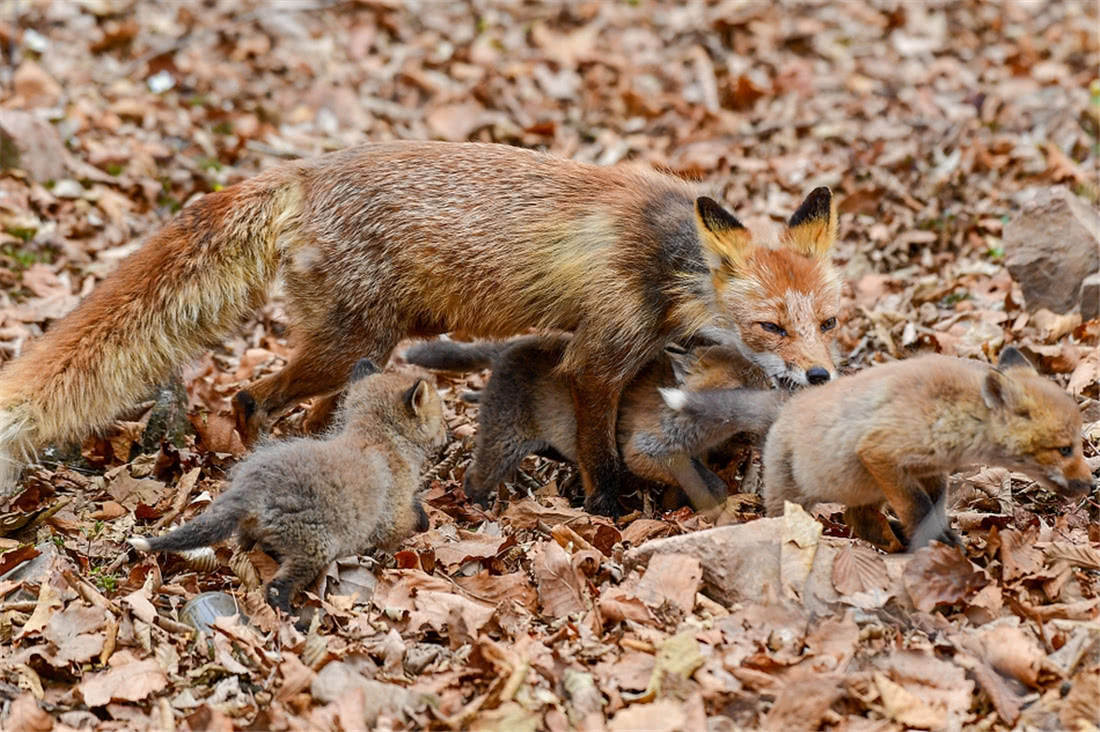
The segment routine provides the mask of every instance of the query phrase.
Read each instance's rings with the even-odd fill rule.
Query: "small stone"
[[[21,102],[20,106],[25,109],[39,107],[54,107],[58,105],[62,94],[62,87],[42,67],[32,60],[27,60],[22,63],[13,75],[13,84],[16,98]]]
[[[83,196],[84,190],[80,183],[72,179],[63,179],[56,182],[52,190],[53,195],[62,199],[77,199]]]
[[[1020,285],[1029,311],[1045,308],[1057,313],[1066,313],[1082,306],[1082,284],[1089,275],[1100,271],[1100,215],[1065,187],[1060,186],[1031,192],[1021,212],[1004,228],[1005,263],[1012,276]]]
[[[23,170],[33,181],[42,182],[58,179],[65,175],[65,150],[57,131],[48,123],[32,114],[18,110],[0,109],[0,170],[15,169]]]
[[[683,554],[695,557],[701,562],[704,584],[714,599],[727,606],[740,602],[755,602],[781,598],[780,553],[784,524],[783,518],[763,518],[743,524],[731,525],[646,542],[628,552],[624,562],[628,569],[647,560],[655,554]]]
[[[1081,290],[1080,306],[1082,319],[1087,321],[1100,318],[1100,272],[1096,272],[1085,278],[1082,283]]]

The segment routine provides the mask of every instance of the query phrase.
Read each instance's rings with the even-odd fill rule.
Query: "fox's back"
[[[693,189],[685,181],[636,167],[590,165],[508,146],[435,143],[382,143],[365,145],[319,158],[305,169],[308,207],[305,216],[307,234],[292,264],[324,282],[332,296],[369,301],[384,295],[395,301],[417,303],[422,321],[438,329],[459,327],[481,335],[512,335],[519,321],[529,326],[575,329],[588,308],[664,308],[660,295],[674,271],[706,272],[693,220]],[[649,285],[651,293],[637,287],[639,280]]]

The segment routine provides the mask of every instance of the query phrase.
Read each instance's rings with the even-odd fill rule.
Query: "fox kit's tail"
[[[440,339],[433,341],[416,344],[408,349],[405,354],[405,360],[412,364],[435,370],[458,371],[472,371],[492,367],[493,363],[508,344],[504,342],[482,341],[467,343],[450,340]]]
[[[12,494],[20,467],[38,448],[51,442],[78,439],[88,430],[105,426],[119,409],[140,399],[146,391],[201,348],[230,330],[261,304],[287,247],[300,236],[303,196],[300,170],[290,165],[203,197],[183,210],[118,267],[77,309],[52,327],[20,357],[0,371],[0,497]]]
[[[155,537],[145,537],[135,536],[128,539],[129,543],[140,551],[149,552],[171,551],[176,552],[185,551],[209,546],[231,537],[249,510],[248,500],[242,492],[229,492],[220,497],[204,512],[189,522],[166,534]]]
[[[762,435],[768,431],[788,397],[785,392],[778,390],[762,390],[747,388],[725,388],[694,391],[683,389],[660,388],[659,392],[668,407],[690,419],[694,428],[700,432],[727,432],[731,435],[741,431]]]

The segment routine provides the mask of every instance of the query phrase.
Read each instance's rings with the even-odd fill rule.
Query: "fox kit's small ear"
[[[669,343],[665,346],[664,351],[672,367],[675,380],[678,386],[684,385],[690,372],[697,360],[691,352],[679,345],[674,343]]]
[[[379,371],[378,367],[368,358],[361,358],[353,367],[349,379],[349,383],[353,383]]]
[[[719,203],[708,197],[699,197],[695,203],[696,224],[699,232],[704,254],[710,269],[717,278],[728,278],[734,271],[736,265],[744,256],[751,243],[751,235],[741,222],[723,208]]]
[[[1033,365],[1021,351],[1014,347],[1009,346],[1003,349],[1001,353],[996,367],[1001,370],[1009,369],[1024,368],[1034,372],[1035,370]]]
[[[414,385],[408,389],[404,396],[404,400],[409,411],[416,416],[420,415],[426,403],[429,393],[429,385],[427,381],[423,379],[418,379]]]
[[[787,228],[783,237],[786,244],[803,254],[818,257],[823,256],[834,244],[837,234],[837,216],[835,202],[828,187],[818,187],[811,192],[787,222]]]
[[[1023,412],[1019,408],[1019,398],[1018,386],[1014,384],[1011,378],[997,368],[990,368],[982,382],[981,393],[986,406],[991,409],[1007,409],[1016,412]]]

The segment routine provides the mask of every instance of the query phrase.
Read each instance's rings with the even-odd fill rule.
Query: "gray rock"
[[[780,553],[784,522],[783,518],[762,518],[744,524],[730,525],[687,534],[649,541],[629,551],[624,558],[624,565],[629,569],[648,560],[652,555],[677,553],[690,555],[699,559],[702,567],[704,585],[714,599],[727,606],[741,602],[757,602],[769,599],[778,600],[781,596]]]
[[[27,112],[0,108],[0,170],[15,169],[24,170],[33,181],[42,182],[63,178],[66,171],[65,161],[66,151],[56,130],[48,123]]]
[[[1021,212],[1005,227],[1004,236],[1007,266],[1012,276],[1020,284],[1028,311],[1046,308],[1057,313],[1065,313],[1081,307],[1082,285],[1088,276],[1100,270],[1100,215],[1066,188],[1060,186],[1038,191],[1029,196]]]
[[[1081,315],[1083,320],[1090,320],[1100,318],[1100,271],[1087,276],[1082,283],[1080,301]]]

